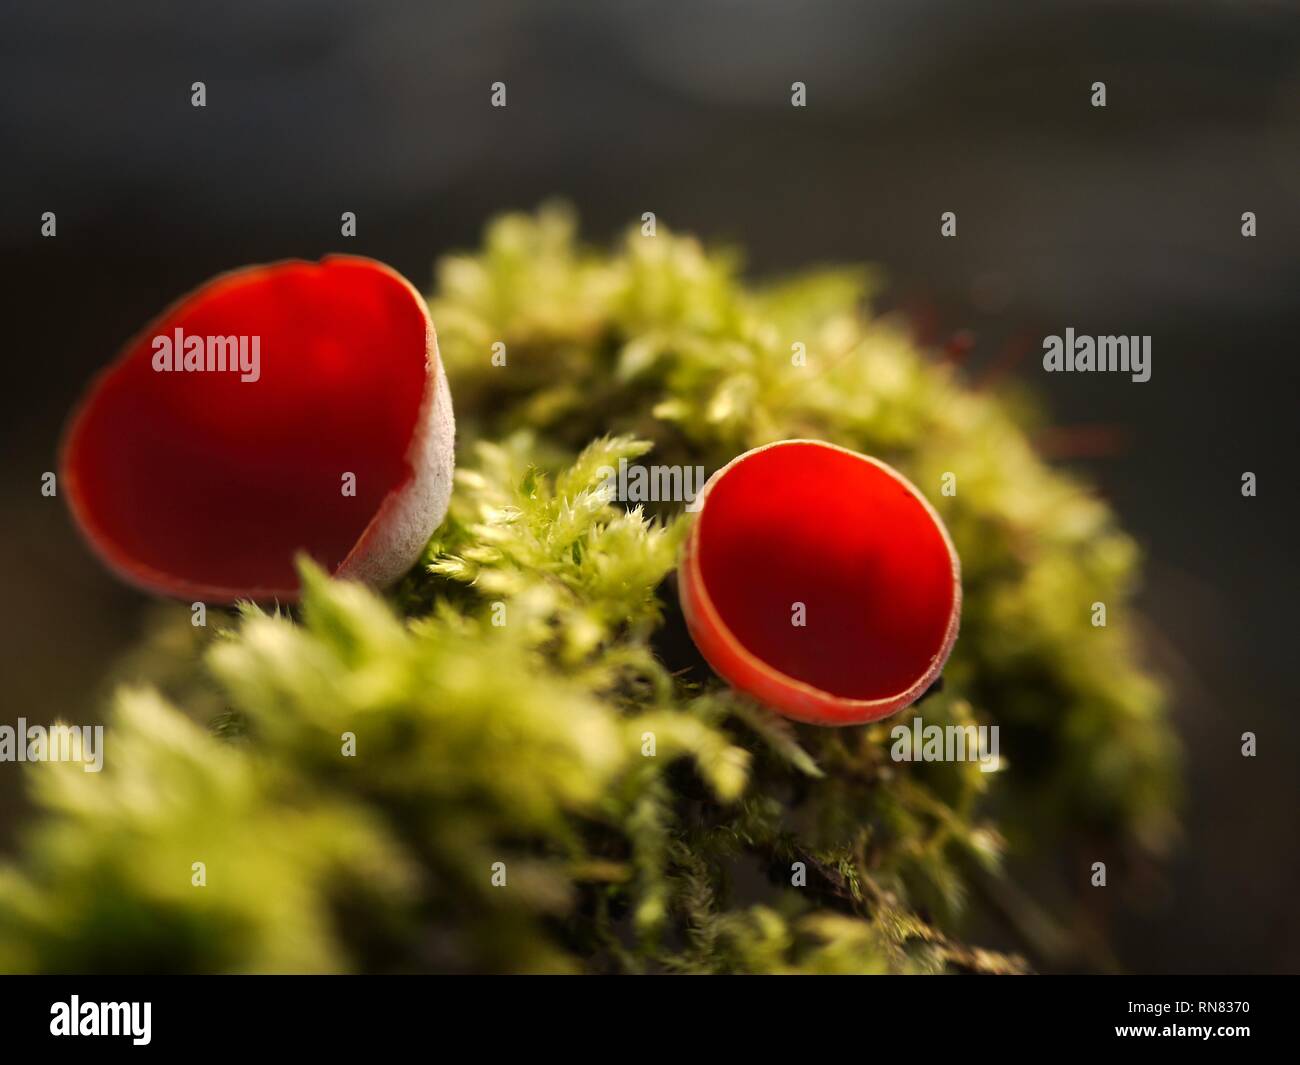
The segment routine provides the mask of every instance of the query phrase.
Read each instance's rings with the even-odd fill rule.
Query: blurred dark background
[[[876,261],[891,278],[887,298],[934,344],[969,329],[971,374],[1039,386],[1062,433],[1045,443],[1100,486],[1148,554],[1143,604],[1153,660],[1174,680],[1176,722],[1189,751],[1186,836],[1162,883],[1130,900],[1116,926],[1115,949],[1127,968],[1154,971],[1300,971],[1299,736],[1291,667],[1299,570],[1294,560],[1300,258],[1300,8],[1292,4],[1223,2],[998,4],[802,0],[499,4],[244,0],[220,3],[8,3],[0,11],[0,272],[8,340],[2,404],[1,721],[97,718],[107,665],[139,636],[149,601],[109,578],[77,540],[62,502],[39,495],[67,412],[91,373],[168,302],[217,271],[248,263],[343,249],[388,260],[425,288],[436,255],[474,245],[489,216],[558,196],[576,205],[588,237],[605,242],[649,209],[666,225],[743,246],[757,278],[827,261]],[[1072,326],[1080,333],[1152,334],[1152,381],[1042,374],[1040,338]],[[21,811],[17,766],[0,764],[0,849],[10,846]],[[939,215],[957,212],[958,238],[940,239]],[[489,107],[491,82],[508,84],[508,108]],[[343,210],[359,216],[355,241],[338,235]],[[1240,757],[1242,731],[1258,733],[1259,757]],[[40,238],[41,212],[57,212],[58,237]],[[1241,498],[1240,474],[1258,474],[1259,497]],[[191,82],[207,83],[207,108],[190,106]],[[1106,82],[1108,107],[1089,106],[1092,82]],[[794,80],[807,83],[808,107],[789,106]],[[1241,213],[1257,213],[1258,237],[1241,237]]]

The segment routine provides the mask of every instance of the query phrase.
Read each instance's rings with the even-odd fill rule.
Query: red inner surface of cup
[[[412,476],[407,456],[426,385],[427,319],[418,298],[401,278],[380,265],[342,258],[318,263],[289,263],[230,274],[197,291],[148,328],[97,384],[68,437],[64,463],[78,516],[97,546],[120,567],[193,585],[238,589],[296,587],[294,555],[303,550],[331,571],[345,558],[386,497]],[[235,372],[158,372],[153,367],[153,338],[180,328],[186,336],[260,336],[260,380],[246,382]],[[356,497],[343,495],[343,474],[356,474]]]
[[[731,467],[711,488],[698,522],[699,569],[704,588],[727,629],[746,650],[775,670],[838,697],[861,700],[888,698],[907,689],[926,673],[944,644],[955,601],[953,562],[945,537],[924,504],[898,479],[868,459],[824,445],[798,442],[763,449]],[[804,603],[806,627],[792,625],[795,603]]]

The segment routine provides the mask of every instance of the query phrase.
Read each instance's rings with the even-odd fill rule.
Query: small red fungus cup
[[[853,725],[879,720],[912,704],[938,679],[957,637],[961,602],[960,562],[950,538],[934,508],[906,478],[879,460],[819,441],[791,439],[743,453],[712,476],[702,492],[699,514],[687,538],[679,568],[679,594],[689,632],[708,663],[730,684],[790,718],[820,725]]]
[[[448,509],[454,458],[454,423],[450,396],[426,302],[408,281],[381,262],[341,254],[316,262],[290,261],[241,269],[216,277],[173,305],[138,335],[92,385],[71,419],[61,449],[61,479],[76,521],[92,548],[111,569],[135,586],[164,595],[211,601],[296,599],[300,588],[294,557],[303,552],[333,574],[383,586],[397,579],[414,563]]]

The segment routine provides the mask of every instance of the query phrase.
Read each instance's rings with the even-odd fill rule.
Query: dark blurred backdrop
[[[664,224],[746,247],[756,277],[827,261],[877,261],[892,279],[888,297],[935,343],[969,328],[971,373],[1039,385],[1059,425],[1104,428],[1065,438],[1066,459],[1100,485],[1144,547],[1151,654],[1177,685],[1175,717],[1188,748],[1187,835],[1162,885],[1120,918],[1115,946],[1127,967],[1160,971],[1300,971],[1299,721],[1292,684],[1295,602],[1296,333],[1300,326],[1300,9],[1291,3],[1001,3],[801,0],[573,3],[345,3],[334,0],[217,3],[9,3],[0,9],[0,267],[7,338],[0,543],[2,721],[95,718],[107,664],[138,636],[148,601],[112,580],[76,539],[62,501],[40,497],[65,414],[91,374],[166,303],[215,272],[246,263],[348,250],[388,260],[424,288],[435,255],[474,244],[487,217],[559,195],[578,207],[588,236],[603,242],[651,209]],[[1153,335],[1153,380],[1143,385],[1041,373],[1040,337],[1064,330]],[[0,766],[0,846],[9,846],[20,810],[16,766]],[[958,239],[939,239],[939,213],[958,213]],[[507,82],[509,107],[489,108],[491,82]],[[41,212],[57,212],[58,238],[40,239]],[[342,211],[358,213],[357,239],[339,237]],[[1259,757],[1240,757],[1239,735],[1258,733]],[[1244,470],[1258,473],[1259,497],[1239,496]],[[1107,83],[1108,107],[1089,106],[1092,82]],[[1255,211],[1260,235],[1244,240],[1239,216]],[[190,106],[191,82],[207,83],[207,108]],[[808,107],[789,106],[794,80],[807,83]]]

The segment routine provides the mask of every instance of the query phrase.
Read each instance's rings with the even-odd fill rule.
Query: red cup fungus
[[[289,261],[240,269],[212,279],[165,311],[96,379],[70,421],[62,447],[61,476],[75,519],[95,552],[123,579],[152,592],[199,600],[294,599],[299,591],[294,557],[302,551],[333,574],[381,586],[394,582],[414,563],[448,508],[454,456],[454,425],[450,395],[425,301],[404,277],[380,262],[338,254],[316,263]]]
[[[960,562],[937,512],[910,482],[883,462],[824,442],[791,439],[743,453],[712,476],[703,491],[698,515],[685,544],[678,575],[681,604],[692,639],[714,670],[735,687],[792,719],[823,725],[848,725],[876,721],[918,700],[940,674],[957,637],[961,602]]]

